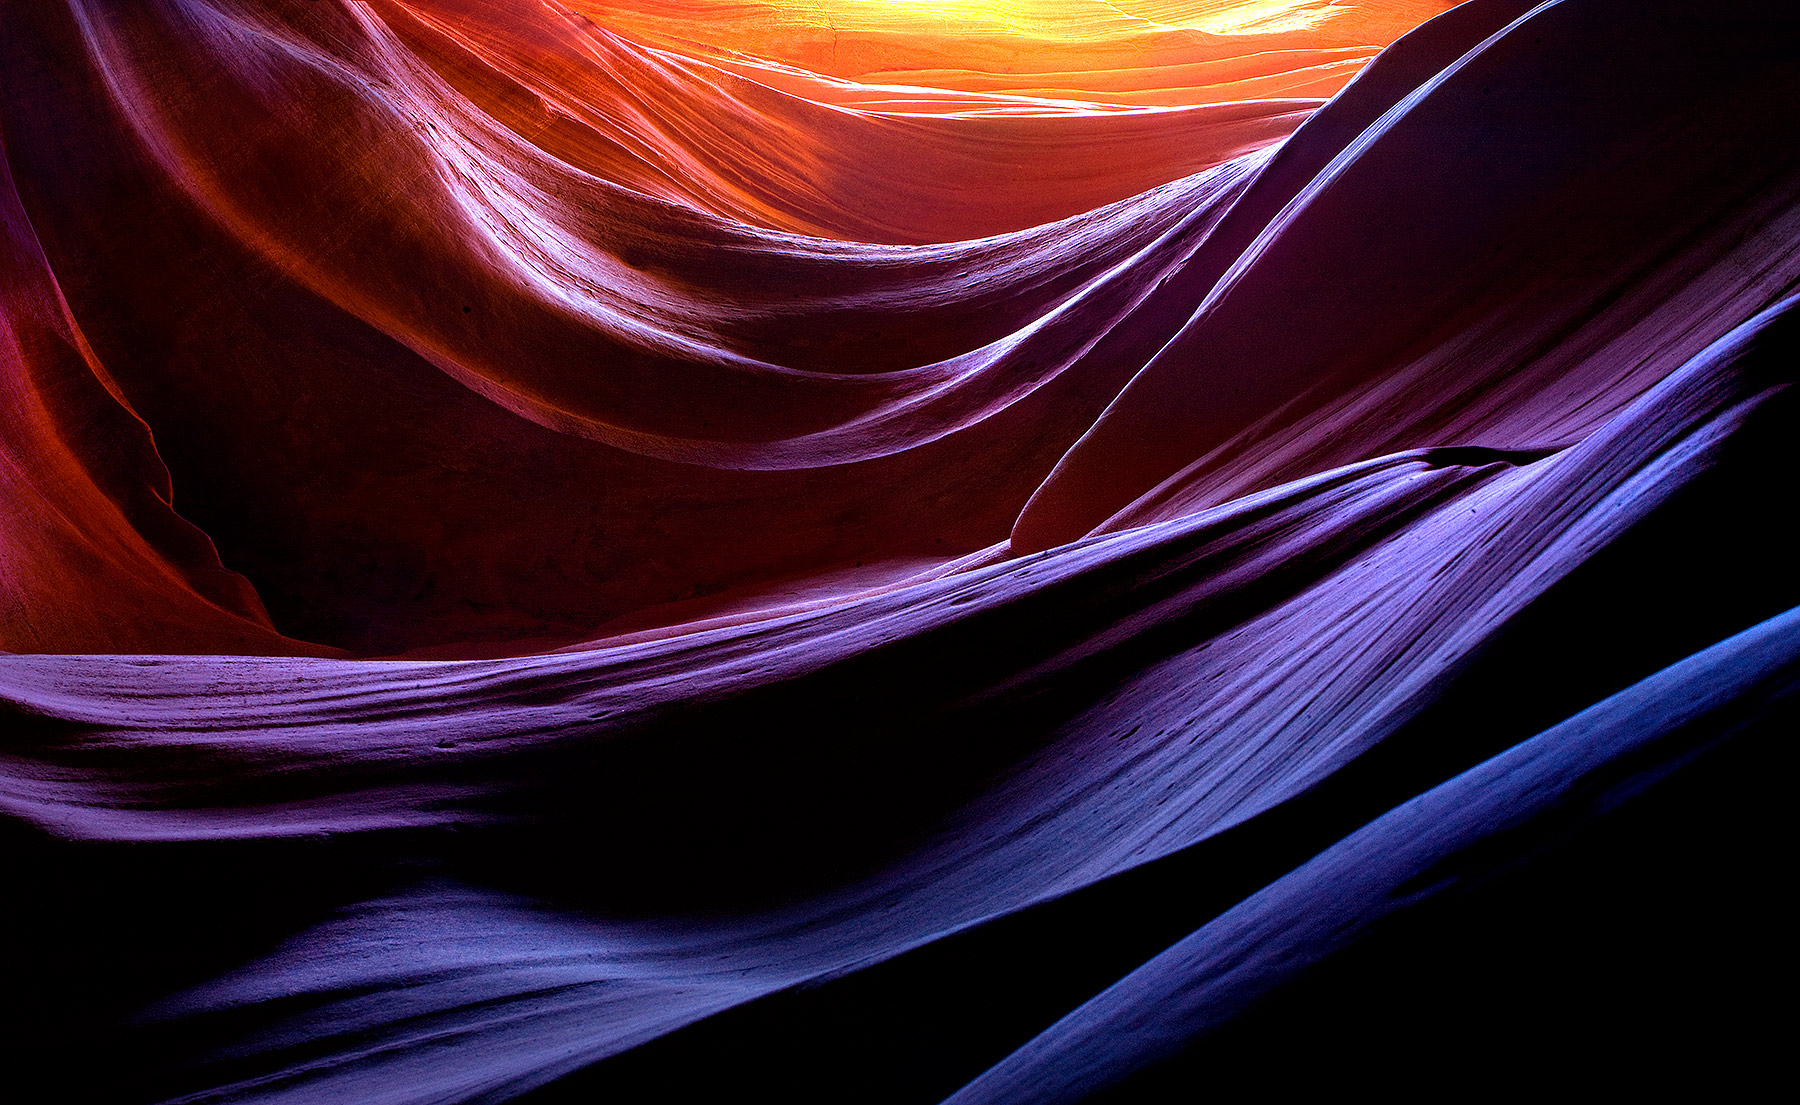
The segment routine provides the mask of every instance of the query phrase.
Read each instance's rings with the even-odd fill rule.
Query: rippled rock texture
[[[1782,1070],[1775,1023],[1786,745],[1800,720],[1800,582],[1791,535],[1800,416],[1800,14],[1764,1],[895,0],[11,0],[0,12],[0,1009],[5,1089],[22,1101],[459,1101],[1149,1102],[1351,1091],[1424,1099],[1683,1088],[1728,1097]]]

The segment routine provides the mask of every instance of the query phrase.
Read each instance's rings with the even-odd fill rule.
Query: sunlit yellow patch
[[[1169,26],[1198,30],[1214,34],[1266,34],[1285,33],[1309,29],[1341,12],[1337,5],[1318,0],[1144,0],[1115,0],[1109,6],[1141,19]]]
[[[811,26],[861,31],[882,30],[952,31],[964,34],[1000,34],[1052,39],[1089,39],[1153,27],[1196,30],[1212,34],[1283,33],[1307,29],[1336,14],[1336,6],[1324,0],[775,0],[772,6]]]

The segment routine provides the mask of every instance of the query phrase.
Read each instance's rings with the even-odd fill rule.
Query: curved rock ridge
[[[1157,1102],[1257,1088],[1390,1088],[1396,1071],[1519,1089],[1553,1076],[1647,1089],[1772,1073],[1782,1051],[1755,1009],[1773,948],[1783,738],[1794,729],[1800,598],[1786,516],[1800,422],[1800,15],[1755,2],[842,0],[590,4],[584,0],[47,0],[0,11],[0,849],[6,882],[0,1045],[24,1101],[709,1101],[761,1094],[811,1102]]]

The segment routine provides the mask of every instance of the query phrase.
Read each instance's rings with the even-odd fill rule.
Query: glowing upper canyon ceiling
[[[922,86],[1100,106],[1162,106],[1281,96],[1327,96],[1393,38],[1454,4],[1449,0],[1253,0],[1171,3],[1092,0],[954,0],[948,3],[910,3],[905,0],[801,0],[761,3],[629,0],[621,4],[570,0],[571,9],[625,34],[708,55],[757,59],[868,84]]]
[[[524,142],[600,179],[750,225],[807,234],[895,244],[973,238],[1039,225],[1128,197],[1282,140],[1398,34],[1453,5],[1443,0],[1383,0],[1327,5],[1109,5],[1090,0],[1022,5],[798,4],[560,0],[368,0],[379,28],[484,116],[435,131],[445,138],[501,126],[507,142]]]

